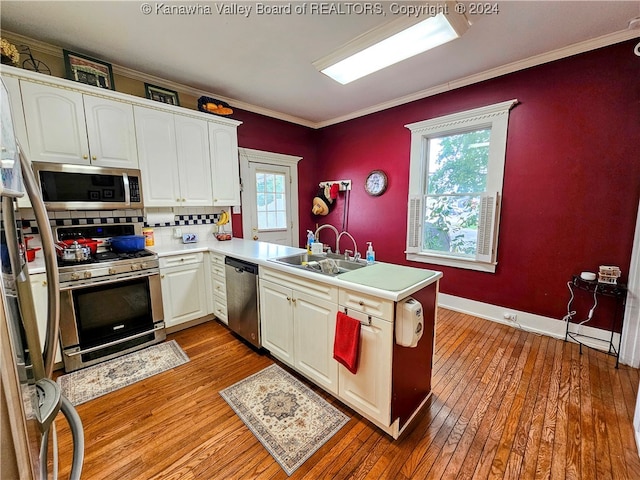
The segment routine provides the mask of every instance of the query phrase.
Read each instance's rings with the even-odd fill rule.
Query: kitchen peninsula
[[[195,254],[208,255],[210,259],[198,260],[203,265],[210,302],[209,310],[223,323],[227,323],[224,305],[216,304],[217,299],[224,303],[224,256],[259,265],[259,293],[262,345],[272,355],[361,414],[396,439],[430,396],[438,284],[442,274],[438,272],[378,262],[360,269],[332,276],[275,262],[275,258],[305,253],[303,249],[234,238],[229,241],[215,241],[153,247],[162,264],[172,258],[183,264],[196,259]],[[341,311],[361,321],[360,352],[357,374],[353,374],[332,358],[337,311]],[[396,343],[394,333],[404,301],[411,297],[420,302],[424,319],[423,334],[415,347],[404,347]]]

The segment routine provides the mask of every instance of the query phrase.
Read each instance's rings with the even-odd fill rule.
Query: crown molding
[[[314,128],[318,129],[378,112],[401,105],[449,91],[522,70],[608,46],[635,38],[640,38],[640,33],[636,30],[623,30],[574,44],[558,49],[504,65],[446,83],[386,102],[381,103],[346,115],[325,121],[315,123]]]
[[[426,89],[418,92],[324,121],[316,122],[255,105],[235,99],[208,92],[162,78],[142,73],[116,64],[112,64],[113,73],[144,82],[164,85],[169,88],[198,97],[203,95],[218,98],[237,108],[284,121],[315,129],[319,129],[378,112],[391,108],[511,73],[540,65],[640,37],[640,32],[636,29],[625,29],[534,56]],[[10,37],[18,42],[28,43],[35,49],[48,54],[62,58],[62,49],[48,43],[8,31],[3,31],[3,35]]]

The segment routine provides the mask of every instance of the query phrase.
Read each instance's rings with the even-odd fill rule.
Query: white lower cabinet
[[[44,350],[44,346],[46,335],[48,298],[46,274],[44,273],[30,275],[30,281],[39,335],[40,343],[40,348]],[[59,344],[54,358],[55,363],[62,363],[62,357]]]
[[[338,393],[338,364],[333,358],[337,306],[325,300],[317,299],[310,295],[300,292],[293,291],[294,331],[294,345],[295,359],[294,368],[322,387],[333,393]]]
[[[360,351],[357,373],[353,374],[343,366],[339,366],[339,398],[369,418],[385,426],[391,425],[392,365],[394,334],[393,328],[394,312],[394,302],[377,298],[377,297],[345,289],[340,289],[339,296],[340,310],[361,322]]]
[[[211,281],[211,285],[213,293],[210,297],[212,302],[211,307],[211,312],[221,321],[226,324],[228,324],[226,292],[225,261],[225,256],[223,255],[211,252],[210,254]]]
[[[392,353],[393,343],[393,323],[376,317],[371,317],[356,311],[348,310],[348,315],[361,321],[360,350],[357,373],[353,374],[342,365],[339,365],[339,397],[344,401],[369,418],[377,421],[386,426],[391,424]]]
[[[262,345],[274,356],[290,366],[294,367],[293,320],[293,311],[291,302],[292,296],[292,289],[268,281],[260,280],[260,301]]]
[[[208,311],[207,291],[205,277],[204,255],[201,251],[197,253],[164,257],[160,258],[160,269],[162,296],[166,327],[170,327],[206,316]]]
[[[333,346],[337,308],[337,302],[331,298],[337,296],[337,289],[316,284],[318,296],[314,295],[314,288],[306,288],[307,280],[302,280],[303,285],[283,281],[284,285],[261,279],[260,285],[261,326],[262,344],[275,357],[289,365],[321,387],[334,394],[338,394],[338,365],[333,358]]]

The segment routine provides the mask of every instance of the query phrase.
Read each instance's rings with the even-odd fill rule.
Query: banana
[[[229,221],[229,217],[227,212],[223,210],[220,215],[218,220],[216,223],[217,226],[222,226],[228,223]]]

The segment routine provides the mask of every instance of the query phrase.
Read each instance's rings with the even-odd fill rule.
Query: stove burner
[[[110,251],[106,251],[102,252],[99,252],[94,255],[95,261],[99,262],[102,261],[110,261],[117,260],[120,258],[118,254],[114,252]]]
[[[59,267],[78,265],[86,265],[90,264],[95,263],[95,261],[93,257],[91,257],[86,260],[77,260],[79,261],[71,260],[64,260],[58,257],[57,262]]]

